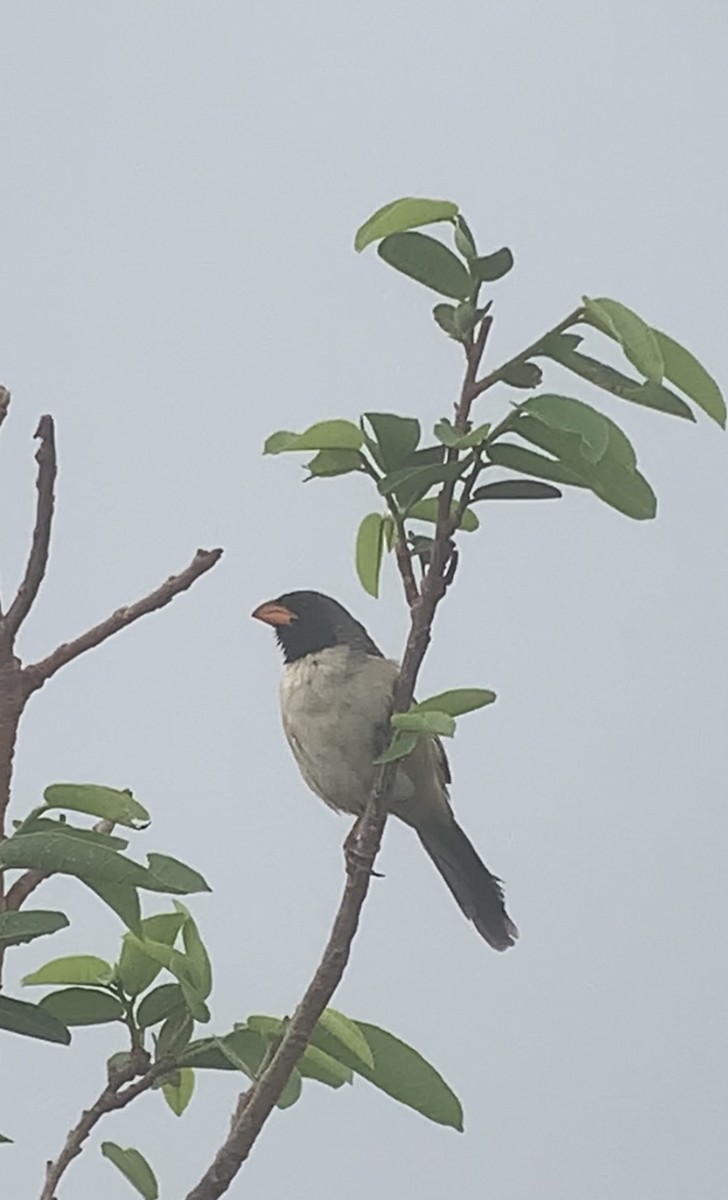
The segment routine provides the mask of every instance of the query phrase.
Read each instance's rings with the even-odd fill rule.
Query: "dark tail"
[[[453,819],[446,824],[417,829],[418,835],[425,849],[442,876],[464,914],[472,921],[480,934],[494,949],[502,951],[513,945],[518,936],[518,930],[506,912],[503,891],[500,881],[487,869],[467,836]]]

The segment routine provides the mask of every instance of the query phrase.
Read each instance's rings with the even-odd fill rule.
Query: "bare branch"
[[[210,550],[198,550],[189,565],[178,574],[170,577],[156,589],[132,604],[117,610],[104,621],[88,630],[69,643],[62,644],[43,660],[26,666],[22,672],[27,695],[41,687],[61,668],[87,651],[94,648],[141,617],[164,607],[217,563],[223,552],[221,548]]]
[[[57,468],[54,424],[51,415],[45,414],[40,419],[35,435],[40,441],[35,457],[38,465],[36,519],[28,561],[23,579],[6,615],[5,624],[11,646],[18,631],[33,605],[47,568],[54,504],[54,491]]]
[[[10,401],[10,393],[6,387],[0,384],[0,426],[1,426],[8,412]]]
[[[46,1163],[46,1176],[39,1200],[55,1200],[57,1186],[71,1162],[81,1153],[85,1140],[105,1114],[125,1108],[132,1100],[151,1088],[157,1079],[169,1069],[169,1063],[157,1063],[150,1067],[148,1055],[143,1051],[131,1055],[129,1066],[116,1074],[91,1107],[83,1112],[79,1121],[69,1132],[63,1147],[57,1158]]]

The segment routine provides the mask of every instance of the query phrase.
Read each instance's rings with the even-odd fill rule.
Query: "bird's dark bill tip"
[[[258,606],[251,614],[253,618],[268,624],[273,627],[286,626],[296,619],[296,614],[279,601],[266,601]]]

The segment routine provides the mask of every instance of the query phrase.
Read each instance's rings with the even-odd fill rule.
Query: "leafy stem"
[[[474,398],[480,395],[502,379],[511,368],[524,362],[539,352],[546,338],[562,333],[581,320],[584,312],[583,306],[579,306],[559,323],[517,354],[474,384]]]

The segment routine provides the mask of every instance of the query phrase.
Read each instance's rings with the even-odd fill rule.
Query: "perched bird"
[[[316,591],[294,591],[259,605],[251,616],[272,626],[285,657],[280,693],[283,728],[305,783],[334,810],[358,815],[363,811],[372,790],[377,769],[374,761],[388,745],[390,707],[399,664],[384,657],[365,629],[339,602]],[[492,948],[503,951],[513,944],[519,933],[506,912],[501,882],[489,872],[453,815],[446,790],[451,778],[446,755],[438,737],[421,739],[413,752],[398,765],[388,810],[413,828],[464,913]]]

